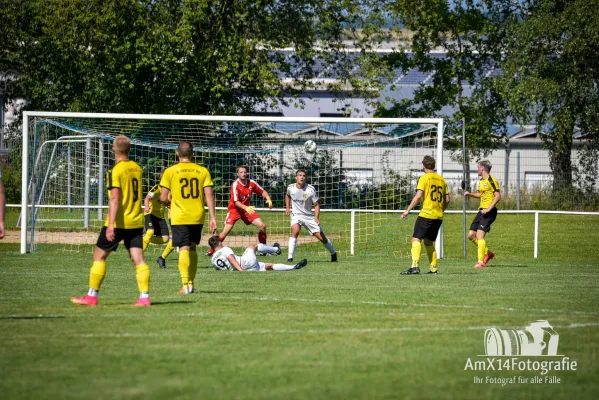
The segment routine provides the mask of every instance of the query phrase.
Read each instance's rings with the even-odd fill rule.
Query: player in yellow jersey
[[[166,259],[173,250],[172,240],[169,239],[169,229],[164,216],[166,209],[165,205],[160,201],[161,187],[157,184],[150,189],[144,200],[144,223],[146,231],[143,240],[143,250],[145,251],[149,243],[160,244],[166,243],[167,245],[162,254],[156,260],[160,268],[166,268]]]
[[[411,244],[412,266],[400,274],[420,274],[419,266],[422,248],[421,241],[424,241],[430,266],[429,274],[437,274],[437,257],[435,247],[435,241],[443,221],[444,212],[450,200],[450,197],[445,179],[440,175],[434,172],[436,163],[434,158],[428,155],[423,158],[422,164],[426,173],[419,178],[415,194],[410,204],[400,218],[405,219],[412,209],[422,200],[422,208],[415,222]]]
[[[143,231],[143,215],[141,207],[142,197],[142,168],[128,157],[131,146],[130,140],[122,135],[115,138],[112,150],[115,154],[116,164],[107,174],[106,181],[109,198],[109,208],[107,217],[98,238],[93,257],[93,263],[90,271],[89,288],[88,294],[82,297],[71,297],[71,302],[82,305],[91,306],[96,306],[98,301],[98,294],[106,273],[106,261],[111,252],[117,249],[120,241],[124,241],[124,245],[128,250],[136,270],[136,275],[140,296],[134,306],[150,306],[149,289],[150,270],[144,259],[142,247]]]
[[[465,196],[476,198],[480,198],[479,210],[469,229],[468,236],[471,242],[477,246],[477,262],[474,267],[477,268],[484,268],[490,259],[494,258],[495,254],[488,249],[485,238],[486,233],[490,231],[491,224],[495,221],[497,214],[497,204],[501,198],[500,189],[498,181],[490,175],[491,165],[490,161],[486,160],[482,160],[478,162],[478,174],[481,178],[479,182],[478,193],[464,192]]]
[[[211,233],[216,232],[217,226],[211,176],[208,169],[191,162],[193,154],[193,144],[187,141],[182,141],[179,145],[176,154],[180,162],[166,169],[160,182],[161,190],[160,200],[166,204],[170,204],[171,215],[172,241],[173,246],[179,247],[179,259],[178,266],[182,281],[183,287],[179,293],[184,294],[194,293],[194,281],[197,271],[197,254],[196,247],[200,243],[202,228],[205,221],[205,213],[204,204],[208,206],[210,216],[209,229]],[[169,203],[169,193],[172,197]]]

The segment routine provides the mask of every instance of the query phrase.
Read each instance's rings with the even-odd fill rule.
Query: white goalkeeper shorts
[[[304,217],[292,215],[291,218],[291,226],[298,224],[301,226],[303,226],[313,235],[317,233],[322,232],[320,225],[316,223],[313,217]]]
[[[257,260],[255,251],[252,249],[246,249],[240,259],[240,264],[244,271],[257,271],[259,272],[266,271],[265,263],[259,262]]]

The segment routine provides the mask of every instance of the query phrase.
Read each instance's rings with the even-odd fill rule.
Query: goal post
[[[421,160],[424,155],[435,155],[438,173],[443,174],[443,120],[438,118],[309,118],[245,116],[203,116],[39,112],[25,111],[23,116],[22,195],[20,223],[21,233],[21,254],[39,248],[60,251],[80,251],[94,244],[107,209],[107,193],[104,187],[104,174],[115,164],[111,146],[115,137],[125,133],[132,141],[131,158],[142,166],[144,175],[143,194],[159,181],[160,171],[177,162],[174,152],[181,139],[194,143],[194,162],[206,166],[213,177],[219,231],[223,228],[231,183],[236,179],[236,166],[248,164],[250,176],[269,192],[275,203],[273,210],[267,209],[261,196],[254,195],[252,202],[267,226],[268,242],[279,242],[285,249],[290,232],[289,217],[285,216],[285,192],[288,185],[295,182],[295,171],[301,168],[307,171],[307,182],[316,187],[321,205],[321,226],[341,254],[377,254],[409,258],[409,242],[416,213],[406,220],[399,218],[413,196],[417,179],[422,173]],[[234,247],[256,243],[257,229],[238,223],[224,243]],[[326,249],[302,229],[297,255],[326,255]],[[316,154],[308,154],[303,151],[303,143],[310,139],[317,143]],[[436,243],[438,258],[443,258],[442,230]],[[202,243],[210,236],[204,231]]]

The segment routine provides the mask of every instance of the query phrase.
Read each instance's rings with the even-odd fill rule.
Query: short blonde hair
[[[485,159],[486,160],[482,160],[478,161],[478,165],[480,165],[486,172],[490,172],[492,167],[492,165],[490,161]]]
[[[113,146],[116,152],[120,153],[121,154],[129,154],[131,147],[131,142],[129,138],[123,135],[120,135],[115,138]]]

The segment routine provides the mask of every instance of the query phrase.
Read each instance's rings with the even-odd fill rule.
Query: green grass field
[[[0,244],[0,398],[5,399],[191,399],[206,398],[229,399],[469,398],[484,399],[509,398],[599,398],[599,264],[596,259],[598,217],[566,216],[542,216],[538,260],[532,258],[533,217],[529,215],[504,215],[494,226],[488,241],[497,256],[486,270],[474,270],[475,248],[470,246],[467,260],[462,259],[461,216],[451,215],[446,219],[445,258],[440,261],[440,275],[399,276],[410,264],[406,258],[344,256],[334,265],[324,253],[310,258],[308,266],[300,271],[257,273],[218,272],[208,266],[209,258],[201,256],[198,274],[200,294],[178,297],[179,282],[175,253],[167,260],[168,268],[160,271],[155,264],[156,248],[150,251],[152,308],[138,310],[132,306],[137,297],[134,271],[123,249],[111,256],[98,307],[93,309],[71,305],[68,298],[86,293],[91,257],[89,253],[37,253],[20,256],[17,244]],[[575,371],[482,371],[465,370],[466,362],[486,361],[483,339],[486,328],[519,329],[536,320],[547,319],[559,335],[558,353],[578,363]],[[516,376],[528,383],[486,383],[488,378],[510,378]],[[521,357],[517,360],[559,360],[563,357]],[[545,377],[559,377],[560,383],[544,383]],[[284,262],[285,255],[262,260]],[[530,383],[539,375],[543,383]],[[474,383],[475,377],[482,378],[484,383]]]

